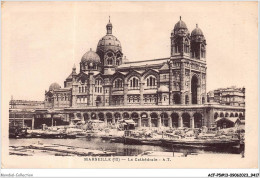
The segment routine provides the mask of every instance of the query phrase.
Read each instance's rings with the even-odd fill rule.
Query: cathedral
[[[201,29],[196,25],[190,34],[185,22],[181,18],[175,25],[170,35],[171,50],[168,58],[155,59],[143,61],[136,61],[132,62],[124,57],[122,47],[120,41],[113,34],[113,26],[110,20],[106,26],[106,35],[101,38],[97,45],[96,51],[91,49],[83,55],[79,64],[79,70],[78,73],[75,64],[70,75],[65,79],[63,88],[57,83],[51,84],[48,91],[45,91],[45,95],[44,108],[84,108],[92,106],[105,106],[160,105],[168,106],[181,105],[203,104],[207,101],[206,86],[206,40]]]
[[[9,118],[11,124],[20,121],[22,126],[26,124],[32,128],[41,128],[42,124],[47,124],[47,126],[60,125],[81,121],[82,123],[94,120],[98,120],[108,124],[114,124],[121,120],[132,119],[139,128],[144,127],[155,128],[168,127],[175,128],[179,127],[198,128],[205,126],[209,128],[216,127],[217,121],[224,121],[234,125],[237,120],[244,120],[245,116],[245,109],[244,105],[231,104],[227,105],[222,103],[208,102],[209,99],[217,101],[218,93],[212,97],[207,97],[206,88],[206,78],[207,74],[206,59],[206,40],[201,29],[196,25],[194,29],[190,33],[185,23],[181,18],[175,25],[170,35],[169,33],[171,46],[169,58],[164,58],[141,61],[129,61],[124,57],[122,47],[120,41],[113,34],[113,26],[110,20],[106,26],[106,35],[101,38],[97,44],[96,52],[91,49],[83,55],[79,64],[79,70],[74,66],[72,71],[64,81],[64,88],[57,83],[52,83],[47,91],[45,91],[45,100],[41,103],[45,106],[39,107],[40,102],[34,107],[35,104],[22,101],[18,103],[10,102],[12,106],[10,110]],[[230,101],[230,94],[235,92],[229,91],[222,95],[224,101],[225,95]],[[25,109],[21,110],[14,108],[23,105],[29,110]],[[244,96],[241,96],[238,102],[243,103]]]

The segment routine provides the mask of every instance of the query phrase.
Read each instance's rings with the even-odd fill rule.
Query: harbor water
[[[95,150],[116,152],[115,153],[116,156],[136,156],[141,154],[147,151],[164,152],[173,152],[171,151],[183,153],[189,153],[205,154],[203,153],[211,154],[240,154],[239,148],[233,147],[228,148],[219,150],[210,148],[187,148],[179,146],[174,146],[170,148],[168,147],[148,145],[129,145],[122,143],[113,143],[108,140],[103,140],[100,138],[87,138],[65,139],[54,139],[32,138],[23,138],[21,139],[9,139],[9,146],[14,147],[27,146],[37,144],[48,144],[46,145],[54,144],[84,148]],[[34,155],[44,155],[48,153],[42,154],[39,152],[34,152]]]

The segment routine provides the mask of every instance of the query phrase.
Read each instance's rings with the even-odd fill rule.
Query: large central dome
[[[122,50],[120,41],[114,36],[112,34],[108,34],[106,35],[99,40],[97,47],[97,51],[101,50],[101,51],[105,52],[106,51],[111,50],[115,52],[117,51],[121,51]]]
[[[100,51],[105,52],[109,50],[112,50],[113,52],[122,51],[121,44],[119,40],[113,35],[112,34],[112,24],[109,19],[109,23],[106,25],[107,33],[105,36],[100,39],[97,46],[97,50],[95,51]]]

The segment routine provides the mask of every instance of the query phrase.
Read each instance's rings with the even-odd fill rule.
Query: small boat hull
[[[195,140],[197,139],[192,140],[176,139],[171,140],[169,139],[161,139],[162,145],[165,146],[174,146],[197,147],[226,147],[235,146],[239,144],[239,140],[223,140],[219,139],[203,140]]]
[[[124,142],[125,144],[140,145],[161,145],[161,141],[157,139],[137,138],[128,137],[124,137]]]

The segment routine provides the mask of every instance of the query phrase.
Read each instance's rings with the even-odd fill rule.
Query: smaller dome
[[[168,86],[160,86],[160,89],[159,87],[158,92],[169,92],[169,88],[166,87]]]
[[[187,27],[185,23],[185,22],[182,21],[180,16],[180,20],[176,23],[174,27],[174,32],[176,30],[183,29],[187,29]]]
[[[61,87],[58,83],[54,82],[56,83],[52,83],[49,87],[49,90],[56,90],[61,88]]]
[[[191,36],[203,36],[203,32],[202,31],[198,26],[196,23],[196,28],[191,32]]]
[[[100,58],[98,54],[93,51],[92,50],[91,48],[90,51],[86,52],[83,56],[81,60],[82,63],[89,62],[95,63],[99,63],[100,62]]]

